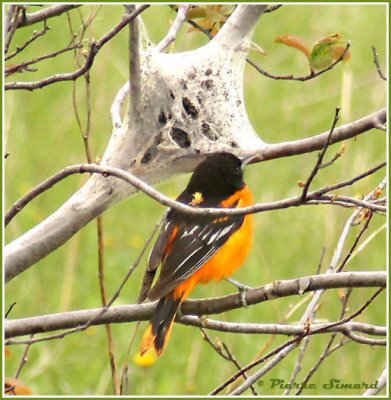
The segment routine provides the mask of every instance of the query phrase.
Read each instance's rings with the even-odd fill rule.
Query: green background
[[[302,36],[308,44],[336,31],[352,41],[352,60],[309,82],[278,81],[267,78],[247,65],[245,73],[245,97],[250,120],[264,141],[274,143],[308,137],[328,130],[332,123],[335,107],[341,105],[341,123],[347,123],[384,107],[386,99],[386,84],[378,76],[373,63],[371,45],[377,46],[383,68],[386,52],[386,7],[381,5],[287,5],[272,13],[262,16],[253,39],[266,51],[267,56],[251,53],[251,58],[270,73],[304,75],[309,72],[304,56],[296,50],[274,43],[275,36],[288,33]],[[64,82],[34,91],[6,91],[4,150],[10,154],[5,163],[5,208],[44,179],[68,165],[85,162],[83,146],[72,104],[72,82]],[[245,266],[233,277],[251,286],[257,286],[281,279],[288,279],[316,273],[322,246],[326,249],[322,269],[327,267],[350,210],[331,206],[312,206],[255,214],[256,233],[254,248]],[[5,310],[13,301],[17,303],[9,317],[15,318],[99,307],[100,301],[97,273],[97,250],[96,223],[91,223],[63,246],[9,283],[5,292]],[[63,339],[34,345],[20,378],[38,395],[107,395],[113,393],[104,326],[99,326]],[[129,361],[129,395],[206,395],[237,370],[217,355],[202,338],[198,329],[176,324],[167,352],[152,368],[143,368]],[[103,214],[107,294],[113,294],[164,210],[162,206],[144,195],[136,195]],[[91,94],[92,122],[90,144],[95,158],[101,156],[110,137],[111,125],[109,109],[117,91],[127,79],[128,67],[127,41],[129,32],[125,29],[100,51],[91,72]],[[372,383],[383,371],[385,360],[385,348],[351,343],[329,357],[310,381],[318,387],[303,393],[310,395],[357,395],[363,391],[322,390],[322,385],[334,377],[346,383]],[[317,158],[314,153],[249,166],[246,172],[246,180],[253,190],[257,202],[267,202],[300,194],[297,182],[307,178]],[[354,176],[386,159],[386,142],[384,132],[372,131],[347,142],[346,153],[335,163],[318,174],[312,187],[316,189]],[[6,243],[19,236],[56,210],[87,178],[83,176],[72,176],[35,200],[16,217],[6,230]],[[303,298],[289,297],[214,316],[225,321],[272,323],[280,322],[291,308]],[[49,20],[50,31],[10,62],[16,63],[66,47],[71,38],[65,16]],[[251,362],[271,338],[264,335],[228,334],[210,331],[210,337],[224,340],[241,365]],[[384,228],[348,265],[346,270],[382,270],[386,264],[386,232]],[[165,35],[175,15],[169,7],[155,5],[142,14],[151,40],[157,42]],[[73,71],[76,67],[72,52],[38,64],[38,72],[13,75],[7,80],[36,80],[55,73]],[[122,19],[123,7],[116,5],[102,7],[84,36],[86,49],[89,39],[97,39]],[[258,388],[260,394],[280,395],[281,389],[270,390],[269,378],[289,380],[298,354],[297,349],[264,378],[265,385]],[[122,368],[135,324],[112,325],[117,360]],[[338,290],[330,290],[324,296],[316,316],[319,321],[336,321],[341,310]],[[330,335],[312,337],[303,364],[303,369],[296,381],[300,382],[326,345]],[[385,325],[386,297],[383,293],[357,321]],[[145,264],[145,258],[122,292],[117,304],[135,303]],[[184,26],[172,50],[181,51],[198,47],[208,40],[200,33],[189,33]],[[234,292],[230,284],[223,282],[196,288],[190,298],[218,296]],[[383,171],[339,193],[352,196],[361,196],[374,188],[384,175]],[[177,176],[157,187],[174,198],[184,188],[189,176]],[[24,346],[12,346],[10,357],[6,359],[6,376],[14,376]],[[374,289],[354,289],[348,308],[352,313],[373,293]],[[84,121],[86,112],[85,85],[81,77],[76,84],[77,107]],[[17,30],[10,51],[30,37],[33,30],[42,29],[40,24]],[[75,28],[80,27],[80,15],[86,17],[98,7],[87,5],[69,14]],[[385,223],[385,217],[375,216],[364,239]],[[297,323],[305,308],[303,304],[287,322]],[[356,226],[351,232],[345,252],[361,228]],[[286,337],[276,337],[269,346],[268,351],[284,341]],[[326,159],[330,159],[339,148],[339,143],[329,149]],[[145,322],[135,338],[138,345]]]

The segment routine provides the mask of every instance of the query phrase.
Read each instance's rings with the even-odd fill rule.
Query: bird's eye
[[[236,166],[235,168],[235,172],[236,174],[240,174],[241,172],[241,167],[240,166]]]

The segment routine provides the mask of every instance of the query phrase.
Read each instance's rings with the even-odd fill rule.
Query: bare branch
[[[333,332],[324,350],[315,363],[308,372],[302,381],[303,383],[302,387],[294,394],[297,395],[301,394],[305,386],[323,362],[332,352],[341,347],[345,344],[351,342],[348,340],[344,340],[344,337],[336,346],[332,347],[333,342],[337,336],[337,332]],[[352,292],[352,288],[348,288],[346,292],[343,296],[341,300],[342,300],[342,309],[340,315],[340,320],[344,317],[347,311],[347,307],[348,301]]]
[[[131,105],[129,108],[129,132],[132,128],[132,124],[137,126],[140,124],[141,116],[141,98],[142,92],[140,52],[140,38],[139,25],[137,19],[132,19],[129,23],[129,53],[130,57],[129,68],[129,88],[130,86],[129,95],[129,104]],[[132,14],[136,9],[135,5],[126,5],[127,13]]]
[[[5,24],[5,33],[4,50],[4,54],[7,54],[10,45],[15,32],[16,32],[17,26],[17,21],[19,14],[24,12],[24,8],[23,6],[15,5],[10,5],[10,6],[8,10],[6,19]]]
[[[330,143],[333,132],[339,119],[339,115],[340,107],[336,108],[335,114],[331,128],[326,140],[323,146],[322,151],[318,154],[318,158],[316,163],[309,177],[305,183],[303,189],[301,197],[301,201],[304,202],[306,201],[306,197],[310,186],[312,182],[322,165],[323,159],[326,153],[328,147]]]
[[[156,45],[155,50],[160,52],[167,48],[176,38],[176,36],[180,28],[186,19],[186,16],[189,8],[189,4],[182,4],[178,6],[177,15],[168,32],[166,36]]]
[[[165,205],[185,213],[195,215],[212,215],[214,216],[241,215],[271,210],[283,209],[301,204],[301,196],[279,201],[269,203],[259,204],[249,207],[238,209],[206,208],[202,209],[189,206],[173,200],[157,191],[147,184],[134,176],[120,169],[111,167],[107,167],[91,164],[82,164],[66,168],[40,184],[26,195],[14,204],[7,213],[5,219],[6,226],[18,212],[29,202],[38,195],[66,177],[67,176],[78,173],[99,173],[106,177],[109,175],[115,176],[141,190],[148,195]],[[6,264],[5,269],[5,278],[7,282],[34,264],[34,260],[30,254],[29,264],[15,263],[17,264]],[[313,200],[321,196],[326,192],[335,188],[350,184],[371,174],[367,171],[355,178],[339,184],[318,190],[307,195],[307,200]],[[385,207],[374,204],[370,207],[378,209],[382,211],[386,211]],[[371,169],[371,173],[383,167],[383,164]],[[337,201],[330,200],[330,204],[339,205]],[[35,250],[35,257],[40,256]],[[311,204],[309,201],[306,203]]]
[[[16,47],[16,50],[12,53],[5,57],[4,60],[7,61],[9,60],[21,52],[37,39],[42,36],[46,34],[46,32],[50,29],[49,25],[48,27],[45,20],[44,22],[44,26],[42,30],[38,31],[34,31],[32,35],[23,45]]]
[[[26,318],[18,320],[6,320],[5,325],[5,337],[8,338],[35,333],[39,333],[84,326],[89,322],[89,326],[110,323],[118,323],[143,320],[149,320],[157,303],[146,304],[119,306],[107,308],[68,312],[37,317]],[[386,287],[387,273],[380,271],[376,272],[343,272],[336,274],[315,275],[289,280],[278,281],[256,288],[248,290],[246,294],[246,301],[249,306],[282,297],[297,295],[317,290],[344,287]],[[188,300],[182,304],[181,310],[183,315],[211,315],[242,307],[240,294],[235,293],[227,296],[209,299],[193,300]],[[116,296],[107,304],[111,306]]]
[[[240,394],[256,381],[258,380],[296,348],[303,337],[308,336],[304,334],[280,347],[276,353],[274,358],[265,365],[265,366],[255,373],[230,394]],[[335,273],[337,264],[341,256],[344,245],[345,242],[353,222],[361,210],[356,210],[347,221],[341,235],[329,266],[324,276],[337,276],[342,272]],[[300,323],[308,323],[313,311],[319,302],[321,297],[325,290],[326,289],[317,290],[314,295],[305,312],[300,320]],[[349,321],[353,318],[361,313],[380,293],[379,289],[357,312],[344,319],[337,322],[337,326]],[[366,196],[364,200],[369,200],[379,189],[385,183],[384,179],[375,189]],[[213,391],[214,395],[216,393],[226,386],[231,381],[230,379]],[[246,369],[258,364],[256,362],[245,367]],[[330,327],[336,325],[334,323],[329,325]]]
[[[302,204],[301,196],[290,198],[269,203],[257,204],[252,206],[239,209],[222,208],[195,208],[171,199],[171,198],[157,191],[152,187],[131,174],[118,168],[102,166],[94,164],[77,164],[79,165],[69,166],[60,171],[38,185],[24,196],[15,202],[5,215],[5,226],[30,202],[36,197],[46,191],[65,178],[74,174],[93,173],[98,173],[104,176],[114,176],[127,182],[162,204],[169,207],[188,214],[197,215],[230,216],[237,215],[242,215],[286,208]],[[334,185],[326,187],[310,193],[306,196],[308,204],[312,204],[317,200],[328,200],[330,204],[338,204],[338,199],[354,204],[361,207],[366,207],[378,211],[386,212],[386,207],[348,197],[332,196],[330,197],[324,196],[324,193],[349,185],[372,174],[381,168],[385,167],[385,163],[382,163],[350,180]]]
[[[34,24],[38,22],[46,20],[60,15],[64,13],[73,9],[81,6],[81,4],[75,4],[71,5],[67,4],[60,4],[56,5],[53,5],[33,13],[21,15],[18,19],[17,28],[20,28]]]
[[[289,345],[285,344],[285,346],[277,352],[276,356],[259,370],[247,379],[238,387],[231,392],[230,395],[238,395],[243,393],[249,386],[257,381],[269,371],[297,346],[304,337],[308,335],[312,335],[316,333],[324,332],[324,328],[320,328],[313,330],[307,329],[307,331],[293,339],[291,343],[287,342]],[[350,321],[365,310],[383,290],[382,288],[377,290],[371,298],[353,314],[337,322],[326,324],[329,328],[342,325],[343,324]],[[263,358],[243,368],[240,372],[245,372],[249,369],[260,363]],[[227,382],[219,387],[219,391],[227,385]],[[216,390],[212,393],[216,394]]]
[[[276,144],[268,144],[262,151],[258,159],[254,160],[253,162],[269,160],[284,157],[302,154],[322,149],[326,141],[329,134],[329,131],[307,138],[289,142],[283,142]],[[387,114],[386,107],[358,120],[349,123],[336,128],[330,141],[330,145],[339,142],[349,139],[369,130],[378,128],[379,124],[384,125],[387,120]]]
[[[75,43],[77,44],[71,44],[60,50],[32,59],[28,61],[23,62],[20,64],[11,66],[5,69],[5,75],[7,76],[14,73],[23,71],[27,66],[35,64],[41,61],[56,57],[57,56],[66,52],[76,49],[80,49],[84,46],[80,43]]]
[[[268,5],[265,11],[264,10],[265,15],[266,13],[270,13],[279,9],[284,5],[282,4],[276,4],[272,5]]]
[[[176,321],[185,325],[189,325],[222,332],[227,332],[241,334],[255,334],[278,335],[284,335],[291,336],[304,334],[309,331],[313,331],[317,333],[328,333],[332,332],[348,334],[352,332],[358,332],[370,335],[383,336],[387,336],[387,328],[384,326],[377,326],[369,324],[357,322],[349,322],[334,326],[330,326],[331,323],[318,323],[293,325],[287,324],[268,324],[246,323],[235,323],[231,322],[214,320],[195,316],[189,316],[185,315],[176,319]],[[385,345],[383,340],[379,345]],[[337,321],[332,323],[333,325],[341,321]]]
[[[388,371],[387,367],[385,367],[377,381],[377,383],[376,388],[372,389],[368,389],[367,391],[363,393],[363,396],[373,396],[378,394],[387,384],[388,375]]]
[[[380,66],[378,58],[378,54],[377,49],[373,46],[372,45],[372,50],[374,59],[374,63],[376,67],[376,69],[378,73],[379,77],[385,81],[387,81],[387,79],[385,75],[383,73]]]
[[[386,346],[387,344],[387,340],[385,339],[374,339],[365,337],[354,333],[348,329],[342,333],[351,340],[361,344],[366,344],[372,346]]]
[[[15,379],[18,379],[22,371],[28,360],[28,356],[27,358],[31,345],[31,343],[30,343],[28,344],[27,344],[20,360],[17,370],[15,374]],[[30,339],[33,339],[34,335],[32,335],[34,334],[30,335]]]
[[[39,89],[51,84],[62,81],[72,81],[78,78],[88,71],[92,66],[95,58],[101,48],[121,31],[128,23],[134,19],[150,5],[140,5],[132,14],[124,16],[121,22],[119,23],[96,42],[92,42],[84,65],[74,72],[53,75],[38,81],[32,82],[12,82],[4,85],[4,90],[32,90]]]
[[[215,344],[212,339],[209,337],[207,333],[203,327],[199,327],[202,335],[204,339],[215,351],[218,354],[225,360],[232,362],[237,368],[239,370],[243,369],[242,368],[235,357],[233,355],[226,344],[219,339],[216,340]],[[258,395],[254,387],[251,384],[250,388],[254,396]],[[243,373],[243,378],[247,379],[247,374]]]

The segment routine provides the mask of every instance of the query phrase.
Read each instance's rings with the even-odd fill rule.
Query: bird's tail
[[[142,357],[147,356],[155,358],[161,355],[168,343],[174,319],[179,307],[181,303],[181,297],[174,299],[173,295],[169,295],[160,299],[149,324],[144,334],[141,342],[139,355]]]

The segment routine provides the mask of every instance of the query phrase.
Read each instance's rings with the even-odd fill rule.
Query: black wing
[[[192,275],[208,261],[228,239],[232,234],[240,228],[243,223],[244,216],[237,216],[220,218],[216,217],[192,216],[187,215],[173,211],[171,211],[168,215],[159,237],[151,253],[148,270],[156,270],[159,260],[162,266],[160,275],[158,280],[154,287],[149,291],[148,296],[149,300],[155,300],[164,296],[173,290],[182,282]],[[166,247],[169,240],[172,236],[174,231],[175,237],[171,244],[170,250],[165,254]],[[202,204],[205,206],[211,207],[218,205],[209,203],[208,205]],[[183,200],[180,195],[179,200]],[[187,201],[188,205],[191,200]]]

